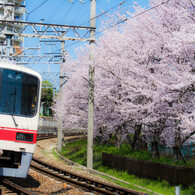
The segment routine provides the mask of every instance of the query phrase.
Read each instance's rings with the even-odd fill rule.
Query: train
[[[31,69],[24,66],[14,64],[13,62],[0,62],[0,176],[17,177],[24,178],[27,176],[33,154],[35,151],[36,142],[38,126],[40,104],[41,98],[41,92],[42,80],[41,75],[37,72]]]

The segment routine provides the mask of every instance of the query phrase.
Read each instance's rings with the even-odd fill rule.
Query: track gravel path
[[[28,175],[26,179],[15,178],[11,179],[13,181],[19,185],[20,185],[28,189],[37,194],[65,194],[72,195],[70,194],[79,195],[86,195],[93,194],[74,187],[65,183],[60,182],[50,178],[46,176],[31,169],[30,168]],[[65,164],[62,160],[60,160],[53,155],[53,149],[56,148],[57,144],[57,138],[51,138],[53,139],[43,140],[37,141],[36,149],[34,155],[34,157],[39,158],[44,161],[52,164],[61,168],[67,169],[76,173],[102,181],[111,183],[107,181],[98,176],[91,174],[86,170],[81,170],[78,166],[74,165],[69,165]]]

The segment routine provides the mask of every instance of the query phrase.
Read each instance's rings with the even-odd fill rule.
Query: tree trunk
[[[174,146],[173,149],[173,157],[175,162],[179,160],[179,148],[176,146]]]
[[[154,141],[151,143],[151,150],[152,158],[159,158],[160,156],[159,147],[158,149],[159,143],[160,142]]]
[[[177,128],[175,134],[175,142],[173,148],[173,158],[175,162],[179,160],[180,158],[179,159],[180,154],[179,153],[181,145],[180,129],[179,125],[179,121],[177,120],[175,120],[176,128]]]
[[[135,130],[132,146],[132,150],[137,151],[139,150],[140,142],[141,141],[140,138],[141,129],[142,125],[140,124],[136,124],[135,126]]]
[[[97,136],[96,137],[96,141],[97,141],[99,145],[103,145],[103,137],[104,131],[104,127],[101,127],[97,130],[99,131],[99,135]]]
[[[122,127],[121,126],[119,127],[118,128],[116,135],[116,147],[119,148],[120,148],[120,147],[122,144]]]
[[[153,135],[153,139],[151,143],[151,150],[152,158],[159,158],[160,156],[159,148],[160,136],[162,132],[163,128],[157,128],[156,130],[155,128]]]

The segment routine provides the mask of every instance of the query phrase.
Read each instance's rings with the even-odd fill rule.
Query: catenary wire
[[[105,31],[109,29],[125,22],[128,20],[135,18],[147,12],[157,8],[158,7],[164,4],[169,2],[171,0],[167,0],[167,1],[161,3],[156,5],[157,6],[154,6],[146,10],[135,15],[131,17],[128,17],[121,21],[116,23],[117,24],[113,24],[113,25],[108,27],[101,31],[94,33],[97,34],[98,34]]]
[[[77,15],[76,14],[71,23],[71,25],[72,25],[77,17],[79,16]],[[81,12],[84,6],[84,3],[79,10],[78,13],[82,13]],[[78,17],[81,18],[88,13],[86,12],[83,13],[83,14]],[[85,1],[85,5],[86,5],[91,1],[89,0],[86,2]]]
[[[58,10],[65,2],[65,0],[60,1],[62,2],[59,1],[59,2],[55,9],[53,14],[49,14],[51,15],[45,20],[50,21],[55,17],[55,16],[58,11]]]
[[[111,26],[110,26],[103,30],[95,33],[95,35],[96,35],[105,31],[109,29],[125,22],[128,20],[135,18],[147,12],[155,9],[164,4],[169,2],[171,0],[167,0],[167,1],[161,3],[156,5],[157,6],[154,6],[142,12],[140,12],[140,13],[128,18],[126,18],[123,20],[119,22],[118,22],[115,24]],[[76,44],[80,42],[77,42],[66,46],[66,48]]]
[[[155,9],[163,5],[164,4],[169,2],[171,0],[168,0],[163,2],[159,4],[157,4],[157,5],[150,8],[142,12],[140,12],[140,13],[128,18],[126,18],[123,20],[119,22],[118,22],[115,24],[111,26],[110,26],[103,30],[95,33],[95,35],[96,35],[105,31],[113,27],[123,23],[127,21],[128,20],[130,20],[139,16],[147,12]],[[79,43],[81,42],[74,42],[74,43],[67,45],[66,48],[71,47],[71,46]]]
[[[43,2],[31,11],[28,13],[26,20],[27,21],[29,17],[29,15],[35,11],[48,1],[49,0],[46,0]]]
[[[121,2],[108,10],[103,12],[95,17],[94,17],[88,21],[80,25],[83,25],[90,22],[92,20],[98,18],[107,13],[119,6],[124,5],[122,4],[127,3],[125,2],[130,0],[125,0]]]
[[[74,3],[72,3],[72,4],[65,15],[62,17],[61,21],[62,23],[62,20],[66,20],[65,19],[72,9],[74,5]]]

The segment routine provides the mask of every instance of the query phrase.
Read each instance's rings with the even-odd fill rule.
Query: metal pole
[[[176,186],[175,189],[175,195],[180,195],[180,186]]]
[[[57,150],[60,151],[61,151],[62,147],[62,138],[63,140],[62,133],[62,117],[59,113],[58,120],[58,127],[57,142]],[[62,66],[62,62],[60,65],[60,79],[59,94],[59,102],[63,101],[62,100],[62,91],[63,77]],[[61,50],[62,56],[64,56],[65,48],[65,43],[63,40],[61,43]],[[62,61],[65,62],[65,60]]]
[[[94,67],[91,65],[90,64],[89,71],[89,91],[88,110],[88,133],[87,152],[87,168],[92,169],[93,167],[93,134],[94,116]],[[94,27],[95,28],[96,7],[96,0],[91,0],[90,17],[90,27]],[[93,50],[94,52],[95,44],[95,29],[90,31],[90,38],[94,39],[92,40],[94,41],[90,41],[90,48],[89,57],[92,62],[94,59]]]

